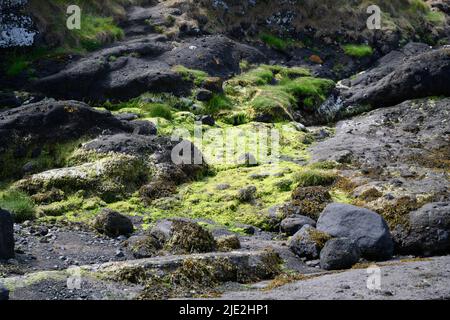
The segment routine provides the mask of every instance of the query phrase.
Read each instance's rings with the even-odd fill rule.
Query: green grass
[[[346,55],[353,57],[360,58],[371,56],[373,53],[373,48],[368,45],[358,44],[349,44],[342,46],[342,47]]]
[[[182,76],[184,80],[189,81],[193,81],[195,85],[200,86],[209,76],[206,72],[199,70],[190,69],[180,65],[173,67],[173,70]]]
[[[17,76],[23,72],[24,71],[28,69],[30,63],[21,57],[18,57],[16,61],[15,59],[11,64],[7,65],[6,71],[6,75],[12,77]]]
[[[84,14],[86,15],[82,15],[81,28],[80,30],[73,30],[74,34],[75,34],[80,46],[88,51],[92,51],[96,50],[106,43],[110,43],[119,40],[123,38],[124,34],[123,30],[117,26],[114,22],[112,18],[108,17],[101,17],[92,15],[88,15]]]
[[[429,11],[426,15],[426,20],[432,23],[432,24],[439,25],[444,24],[446,19],[445,14],[441,12],[431,11]]]
[[[221,111],[224,110],[230,109],[232,107],[232,103],[228,97],[226,95],[222,94],[214,94],[212,98],[207,102],[203,105],[205,106],[203,110],[204,113],[213,115],[216,114]]]
[[[33,219],[35,212],[35,205],[31,198],[27,195],[19,191],[12,189],[8,190],[0,193],[0,208],[10,211],[13,215],[16,222],[21,222]]]
[[[333,173],[328,171],[313,169],[306,169],[298,172],[294,175],[294,179],[298,184],[298,186],[306,187],[311,186],[326,186],[330,185],[335,182],[337,176]]]
[[[271,34],[265,33],[260,34],[260,39],[268,46],[274,49],[281,51],[285,51],[295,46],[302,46],[299,42],[289,38],[282,38]]]
[[[164,104],[160,103],[155,103],[153,104],[147,104],[142,107],[143,111],[145,112],[148,117],[155,118],[162,118],[170,121],[173,120],[173,115],[171,110],[170,107]]]

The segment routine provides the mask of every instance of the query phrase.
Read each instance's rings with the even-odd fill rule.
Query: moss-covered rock
[[[227,235],[229,236],[224,236],[216,238],[217,248],[220,251],[229,251],[236,250],[241,248],[241,244],[239,238],[235,235]]]
[[[291,204],[295,209],[299,210],[300,213],[316,220],[327,204],[332,203],[332,198],[327,188],[319,186],[314,187],[299,187],[295,189],[292,193],[291,199]],[[285,208],[289,211],[289,206]]]

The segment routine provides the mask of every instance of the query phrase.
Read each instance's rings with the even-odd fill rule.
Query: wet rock
[[[132,234],[134,230],[133,224],[129,218],[117,212],[105,208],[102,212],[97,215],[94,221],[94,227],[97,231],[106,235],[110,237],[117,237],[122,235],[126,236]]]
[[[320,253],[320,265],[322,269],[329,270],[338,270],[351,268],[354,264],[358,262],[360,258],[360,251],[358,246],[351,240],[347,238],[336,238],[328,241],[323,248]]]
[[[235,235],[230,235],[226,236],[223,236],[216,238],[217,248],[219,251],[223,251],[225,252],[240,249],[241,247],[240,241],[238,237]]]
[[[411,254],[425,256],[429,256],[441,254],[446,254],[450,252],[450,202],[439,202],[437,203],[430,203],[425,205],[419,209],[410,213],[407,226],[399,226],[393,233],[395,237],[399,251],[406,254]]]
[[[310,218],[305,216],[298,215],[294,215],[287,218],[281,221],[280,228],[281,232],[285,233],[290,236],[291,235],[293,235],[303,227],[303,226],[308,225],[314,227],[316,226],[316,222]]]
[[[20,100],[18,99],[14,93],[10,92],[0,92],[0,109],[5,108],[14,108],[20,106],[21,104]]]
[[[311,260],[319,258],[320,252],[325,244],[331,237],[326,233],[320,231],[309,225],[305,225],[296,233],[292,237],[289,241],[288,246],[297,256]]]
[[[6,260],[14,257],[14,224],[12,215],[8,211],[0,209],[0,260]]]
[[[355,241],[361,251],[362,256],[368,259],[381,260],[386,260],[392,257],[394,248],[394,244],[388,227],[386,222],[381,216],[374,212],[367,209],[345,204],[334,203],[327,206],[320,216],[317,225],[317,229],[327,233],[334,237],[345,237]]]
[[[152,122],[143,120],[135,120],[130,122],[129,123],[133,130],[134,135],[135,134],[144,135],[155,135],[157,134],[157,130],[156,126]]]

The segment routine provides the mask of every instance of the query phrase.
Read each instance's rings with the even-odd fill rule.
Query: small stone
[[[4,301],[9,300],[9,290],[4,287],[0,285],[0,301]]]
[[[121,235],[128,235],[132,233],[134,229],[132,222],[129,218],[117,212],[108,209],[104,209],[96,218],[94,222],[94,227],[97,231],[106,235],[110,237],[117,237]]]

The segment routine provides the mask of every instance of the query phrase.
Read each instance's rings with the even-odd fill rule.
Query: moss
[[[326,242],[332,238],[329,234],[322,232],[313,228],[309,228],[311,229],[308,229],[308,233],[312,241],[314,241],[319,249],[319,251],[325,246]]]
[[[265,44],[274,49],[281,51],[285,51],[292,48],[301,46],[301,43],[292,39],[288,38],[281,38],[277,36],[271,34],[265,33],[260,34],[260,38]]]
[[[305,169],[300,171],[295,174],[294,178],[298,185],[303,187],[314,186],[328,186],[332,184],[336,181],[337,177],[335,173],[327,171],[314,169]]]
[[[179,66],[175,66],[171,69],[176,72],[182,76],[185,81],[193,81],[195,85],[199,86],[203,84],[203,83],[209,76],[206,72],[199,70],[190,69],[185,67],[181,65],[177,65]]]
[[[374,188],[371,188],[367,190],[363,191],[359,197],[362,200],[368,202],[373,201],[381,197],[382,195],[382,194],[378,189]]]
[[[429,199],[418,200],[415,198],[405,196],[395,200],[393,202],[386,205],[383,208],[376,210],[386,221],[388,225],[391,230],[395,230],[397,226],[401,226],[406,229],[409,229],[410,225],[409,222],[409,213],[422,207],[425,203],[429,202]]]
[[[326,205],[330,203],[332,199],[330,194],[327,188],[318,186],[320,187],[299,187],[292,192],[292,199],[291,204],[299,208],[303,214],[317,220],[320,214],[326,206]]]
[[[24,221],[33,219],[35,216],[35,204],[33,200],[29,196],[22,192],[13,188],[11,188],[0,192],[0,208],[4,209],[12,213],[15,221],[20,223]]]
[[[368,45],[356,44],[347,44],[342,47],[346,55],[353,57],[360,58],[371,56],[373,53],[373,48]]]
[[[64,200],[46,205],[42,205],[37,207],[37,211],[39,216],[61,216],[70,212],[71,211],[77,210],[81,208],[83,204],[83,198],[78,195],[73,195]]]

